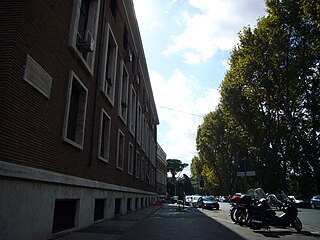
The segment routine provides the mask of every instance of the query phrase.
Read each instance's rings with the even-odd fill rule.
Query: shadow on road
[[[219,222],[209,217],[202,212],[194,208],[179,208],[178,206],[166,205],[150,216],[149,216],[137,225],[130,229],[120,240],[145,240],[149,239],[158,240],[192,240],[196,239],[207,240],[217,239],[232,240],[236,239],[240,240],[244,239],[240,235],[219,223]]]
[[[295,235],[300,236],[302,235],[310,237],[320,238],[320,234],[309,232],[311,231],[302,231],[298,233],[299,232],[295,232],[287,230],[276,230],[272,229],[272,231],[268,230],[257,230],[253,231],[253,232],[264,235],[265,237],[274,238],[281,238],[282,236],[286,236],[290,235],[293,236]]]

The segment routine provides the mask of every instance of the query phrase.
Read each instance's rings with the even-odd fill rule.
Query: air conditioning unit
[[[77,36],[77,40],[76,45],[80,52],[93,52],[94,50],[94,46],[95,42],[90,32],[90,31],[87,30],[83,33],[85,34],[82,34],[78,32]]]

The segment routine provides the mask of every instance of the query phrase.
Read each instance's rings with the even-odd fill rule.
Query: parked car
[[[192,198],[191,206],[192,205],[194,207],[198,206],[197,205],[198,199],[202,196],[197,195],[193,195]]]
[[[230,198],[230,202],[238,202],[240,199],[242,195],[241,193],[235,193],[235,195],[234,195]]]
[[[215,209],[219,210],[220,207],[218,202],[213,198],[215,197],[209,196],[202,196],[201,198],[200,196],[197,202],[197,207],[200,207],[206,209],[211,209],[215,208]]]
[[[186,195],[185,197],[185,201],[186,205],[191,206],[192,204],[193,199],[193,195]]]
[[[315,208],[320,207],[320,195],[317,195],[311,198],[313,199],[310,200],[310,204],[311,208]]]
[[[305,201],[299,196],[294,196],[292,195],[287,197],[294,202],[297,206],[297,207],[301,207],[301,208],[305,207],[309,207],[308,205],[310,204]]]

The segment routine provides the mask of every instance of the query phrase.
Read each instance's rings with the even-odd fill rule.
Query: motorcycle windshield
[[[286,194],[282,191],[281,190],[281,195],[283,198],[283,200],[291,202],[289,201],[291,201]]]
[[[265,198],[266,200],[267,197],[265,193],[262,188],[258,188],[254,190],[255,196],[256,199],[259,200],[263,198]]]
[[[254,199],[255,198],[255,194],[254,189],[250,189],[247,191],[247,195],[252,196],[250,197]]]

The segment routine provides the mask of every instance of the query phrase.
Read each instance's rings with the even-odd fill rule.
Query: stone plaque
[[[49,99],[50,99],[51,88],[52,82],[52,78],[35,60],[29,55],[27,55],[26,66],[25,64],[24,80],[34,87],[35,88],[41,93]]]

